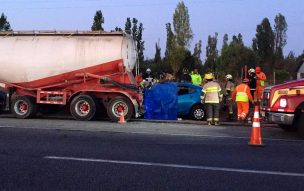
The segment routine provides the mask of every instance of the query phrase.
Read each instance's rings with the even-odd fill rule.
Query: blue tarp
[[[145,90],[144,95],[144,102],[143,102],[145,110],[144,117],[145,119],[166,120],[177,120],[178,104],[177,86],[176,83],[172,83],[169,82],[165,83],[161,83],[153,85],[151,89],[149,89]]]

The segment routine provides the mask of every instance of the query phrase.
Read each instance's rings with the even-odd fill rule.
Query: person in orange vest
[[[256,67],[255,72],[256,70],[256,95],[254,96],[256,100],[254,101],[260,102],[262,94],[264,89],[266,78],[266,77],[265,73],[262,72],[260,67]]]
[[[238,85],[235,89],[232,94],[232,100],[237,102],[237,113],[238,121],[245,121],[247,114],[248,116],[249,108],[249,102],[250,100],[253,104],[254,102],[252,96],[250,92],[250,88],[248,85],[249,80],[246,78],[245,77],[242,84]]]

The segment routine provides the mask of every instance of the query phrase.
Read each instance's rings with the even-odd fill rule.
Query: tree
[[[173,22],[174,30],[176,37],[177,44],[182,47],[188,47],[190,44],[191,39],[192,41],[193,36],[192,31],[190,25],[190,20],[188,12],[188,8],[185,5],[183,1],[181,2],[179,2],[175,10],[173,17]]]
[[[189,69],[200,68],[202,67],[201,52],[202,54],[202,42],[200,39],[199,42],[195,44],[194,51],[193,50],[193,55],[192,55],[194,59],[194,68],[191,68]]]
[[[167,36],[167,41],[165,55],[165,63],[171,66],[172,71],[174,76],[176,76],[180,70],[186,57],[187,53],[189,50],[187,48],[190,44],[190,42],[193,36],[192,31],[190,27],[190,21],[187,7],[185,5],[183,2],[179,2],[177,6],[173,15],[173,24],[174,32],[176,33],[173,33],[170,22],[166,24]]]
[[[139,23],[139,27],[138,24],[138,20],[135,18],[132,19],[128,17],[125,24],[125,32],[133,37],[136,42],[137,49],[138,53],[138,57],[140,65],[144,60],[144,50],[145,50],[144,46],[144,42],[142,39],[142,35],[144,28],[142,23]]]
[[[0,19],[0,31],[8,31],[12,30],[10,24],[7,20],[7,17],[3,14],[5,13],[2,13]]]
[[[223,39],[222,52],[221,50],[222,53],[223,50],[224,49],[228,46],[228,42],[229,38],[228,39],[228,34],[224,34]]]
[[[142,35],[144,28],[143,29],[143,25],[144,24],[140,23],[138,29],[138,31],[136,33],[137,36],[136,37],[137,44],[138,54],[139,62],[142,63],[144,59],[144,49],[145,51],[144,45],[144,41],[142,39]]]
[[[254,68],[256,64],[256,58],[255,54],[252,50],[247,47],[244,46],[244,44],[240,43],[239,39],[235,36],[233,37],[235,37],[226,48],[222,50],[220,59],[220,64],[218,67],[218,72],[220,77],[222,77],[229,73],[230,74],[235,78],[233,79],[240,79],[242,76],[242,68],[246,65],[250,68]]]
[[[122,32],[123,30],[119,27],[115,27],[115,31]]]
[[[217,42],[218,33],[214,33],[216,34],[213,36],[208,35],[208,40],[206,48],[206,59],[205,66],[204,66],[206,70],[212,70],[210,71],[215,72],[216,70],[216,65],[218,57]]]
[[[166,49],[165,58],[167,65],[170,65],[172,71],[174,76],[178,73],[181,67],[186,54],[185,49],[177,44],[176,37],[172,31],[170,22],[166,24],[167,36],[167,40]]]
[[[131,34],[131,28],[132,26],[131,19],[128,17],[125,24],[125,31],[127,34]]]
[[[103,27],[102,26],[104,23],[104,18],[102,13],[101,10],[96,11],[96,15],[95,13],[93,24],[91,28],[92,31],[104,31]]]
[[[284,46],[285,46],[287,41],[286,42],[287,37],[286,32],[287,32],[287,28],[288,26],[284,16],[281,14],[277,14],[275,18],[274,33],[274,53],[277,54],[282,54]]]
[[[287,34],[286,36],[287,28],[287,24],[284,16],[280,14],[279,14],[275,16],[274,34],[274,55],[275,67],[276,69],[280,69],[285,66],[284,65],[283,61],[284,59],[283,53],[283,49],[286,44]]]
[[[154,59],[154,63],[157,67],[158,71],[161,72],[163,71],[162,64],[161,53],[161,49],[159,43],[160,42],[156,43],[155,48],[156,49]]]
[[[252,47],[254,51],[255,51],[259,58],[260,63],[259,64],[263,69],[268,77],[273,71],[274,65],[273,60],[274,40],[274,34],[269,21],[268,18],[264,18],[261,24],[257,25],[255,38],[253,39],[253,43]]]

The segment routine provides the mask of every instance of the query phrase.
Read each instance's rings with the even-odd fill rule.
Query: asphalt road
[[[295,133],[288,133],[276,128],[262,128],[263,141],[266,146],[261,148],[251,147],[247,145],[250,135],[250,127],[229,125],[212,127],[197,123],[193,124],[177,123],[157,123],[134,121],[122,125],[114,123],[94,121],[90,122],[81,122],[72,120],[42,119],[21,120],[9,118],[0,118],[0,190],[113,190],[225,190],[229,191],[242,190],[279,190],[304,191],[304,141]]]

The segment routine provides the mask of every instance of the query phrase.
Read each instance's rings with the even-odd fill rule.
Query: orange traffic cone
[[[124,118],[124,114],[122,110],[120,113],[120,117],[118,123],[122,124],[126,123],[125,119]]]
[[[252,126],[251,138],[249,144],[251,146],[265,146],[262,143],[260,123],[259,112],[259,107],[257,106],[255,106],[254,116]]]

